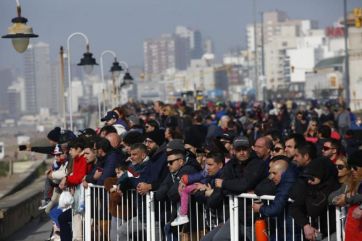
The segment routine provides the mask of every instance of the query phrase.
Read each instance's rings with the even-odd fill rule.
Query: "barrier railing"
[[[255,200],[259,199],[264,200],[269,204],[274,198],[274,196],[257,196],[253,194],[242,194],[238,196],[229,196],[228,209],[226,203],[217,210],[212,210],[208,209],[202,204],[194,201],[190,202],[189,213],[190,221],[188,224],[172,227],[170,225],[172,214],[177,213],[177,207],[175,207],[168,202],[161,202],[155,201],[153,192],[149,193],[144,196],[138,195],[134,190],[130,190],[122,195],[120,204],[116,206],[117,210],[117,216],[113,217],[110,213],[110,198],[103,186],[90,185],[85,191],[84,235],[83,236],[85,241],[117,241],[121,240],[154,241],[162,240],[173,241],[190,241],[199,240],[208,232],[214,228],[225,222],[229,219],[230,223],[230,233],[232,241],[247,240],[247,236],[250,241],[255,241],[255,224],[256,214],[252,211],[251,206]],[[276,218],[267,218],[267,232],[270,240],[291,240],[296,241],[303,240],[303,232],[295,227],[293,218],[292,220],[284,210],[282,222]],[[344,221],[345,215],[337,207],[335,220],[330,219],[330,213],[327,208],[327,240],[344,241]],[[336,223],[336,233],[332,233],[330,227]],[[287,234],[293,233],[292,239],[287,239]],[[321,228],[320,223],[318,219],[318,228]],[[287,229],[291,224],[291,230]]]
[[[245,193],[237,196],[230,196],[229,203],[231,213],[230,218],[231,240],[248,240],[252,241],[256,240],[255,224],[256,216],[257,214],[252,211],[252,205],[257,200],[262,200],[268,204],[274,200],[274,196],[270,196],[266,195],[262,196],[258,196],[254,194],[249,194]],[[280,217],[266,218],[267,228],[267,234],[270,240],[282,240],[287,241],[291,240],[295,241],[304,240],[303,234],[303,230],[296,227],[294,220],[284,209],[281,221]],[[341,212],[341,208],[335,208],[335,213],[330,211],[328,207],[326,210],[326,220],[322,221],[319,216],[317,220],[317,227],[320,232],[324,228],[323,232],[327,234],[327,236],[322,238],[329,241],[333,240],[340,241],[344,241],[344,223],[345,215]],[[321,227],[324,221],[325,227]],[[311,217],[308,221],[312,222]],[[240,216],[238,211],[242,212]],[[242,237],[240,237],[240,233],[242,233]],[[336,225],[334,230],[334,224]]]

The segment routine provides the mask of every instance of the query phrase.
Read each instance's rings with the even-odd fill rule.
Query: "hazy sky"
[[[39,34],[39,38],[31,39],[32,43],[42,41],[50,44],[50,49],[53,61],[57,56],[60,45],[66,46],[67,37],[74,32],[84,32],[88,37],[91,44],[91,50],[95,55],[99,63],[99,54],[104,50],[110,49],[116,52],[120,59],[125,61],[132,65],[143,65],[143,39],[158,37],[161,33],[172,33],[177,25],[184,25],[200,30],[204,37],[209,37],[215,42],[216,54],[220,56],[232,48],[245,45],[245,33],[246,25],[253,22],[252,0],[20,0],[22,8],[22,15],[29,19],[28,24],[32,26],[35,33]],[[292,19],[311,19],[318,20],[320,28],[331,25],[343,14],[343,0],[256,0],[257,9],[258,13],[277,9],[285,11]],[[15,66],[22,64],[22,56],[13,49],[9,39],[0,39],[0,68]],[[16,16],[16,0],[0,0],[0,35],[6,35],[11,19]],[[84,51],[84,41],[79,37],[74,37],[71,42],[72,62],[78,61]],[[347,0],[349,10],[357,6],[362,7],[362,0]],[[104,56],[105,63],[112,61],[110,56]]]

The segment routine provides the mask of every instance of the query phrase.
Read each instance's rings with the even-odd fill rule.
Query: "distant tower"
[[[190,50],[190,58],[193,59],[201,59],[202,56],[204,52],[203,49],[202,35],[200,31],[199,30],[195,30],[182,26],[177,26],[176,29],[175,34],[181,37],[186,38],[189,40]]]
[[[177,35],[165,34],[158,39],[151,39],[144,41],[144,64],[146,74],[157,74],[161,73],[167,69],[175,68],[173,69],[183,70],[187,68],[190,62],[190,55],[188,39]]]
[[[205,53],[213,54],[214,52],[214,45],[212,40],[210,39],[206,39],[204,42],[204,47],[203,45],[204,50],[204,54]]]
[[[55,103],[52,99],[53,88],[55,88],[55,80],[56,79],[52,78],[51,71],[50,62],[49,45],[41,42],[29,47],[24,54],[24,74],[25,82],[26,104],[26,112],[31,114],[35,114],[39,113],[40,108],[46,108],[50,109],[50,110],[54,108],[53,103]]]

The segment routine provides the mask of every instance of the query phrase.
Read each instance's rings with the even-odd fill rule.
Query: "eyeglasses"
[[[334,149],[336,148],[325,146],[324,145],[322,150],[325,151],[327,151],[333,149]]]
[[[346,166],[341,164],[337,164],[335,165],[338,170],[344,170],[342,169],[346,168]]]
[[[271,150],[274,152],[279,152],[284,148],[280,147],[275,147]]]
[[[179,158],[178,158],[171,160],[167,160],[167,165],[171,165],[170,166],[176,161],[181,159]]]

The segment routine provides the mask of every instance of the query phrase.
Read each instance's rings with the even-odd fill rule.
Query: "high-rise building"
[[[158,74],[168,69],[175,69],[182,70],[186,69],[189,64],[190,60],[190,47],[188,39],[174,34],[164,34],[158,39],[152,39],[144,41],[144,66],[146,74]]]
[[[25,82],[26,104],[26,112],[33,114],[38,114],[41,108],[46,108],[50,110],[53,110],[57,107],[53,104],[57,102],[53,100],[52,92],[54,93],[53,89],[56,88],[56,81],[53,77],[52,79],[50,62],[49,45],[45,43],[40,42],[30,46],[24,54],[24,74]]]
[[[184,26],[177,26],[176,29],[175,34],[183,38],[185,38],[189,40],[190,50],[190,58],[193,59],[200,59],[202,56],[204,51],[203,50],[203,44],[202,35],[200,31],[198,30],[194,30]]]
[[[0,106],[0,110],[1,112],[5,112],[9,110],[9,104],[8,99],[6,94],[7,92],[8,87],[12,84],[13,80],[13,75],[11,71],[11,69],[2,69],[4,70],[0,70],[0,101],[1,105]]]

